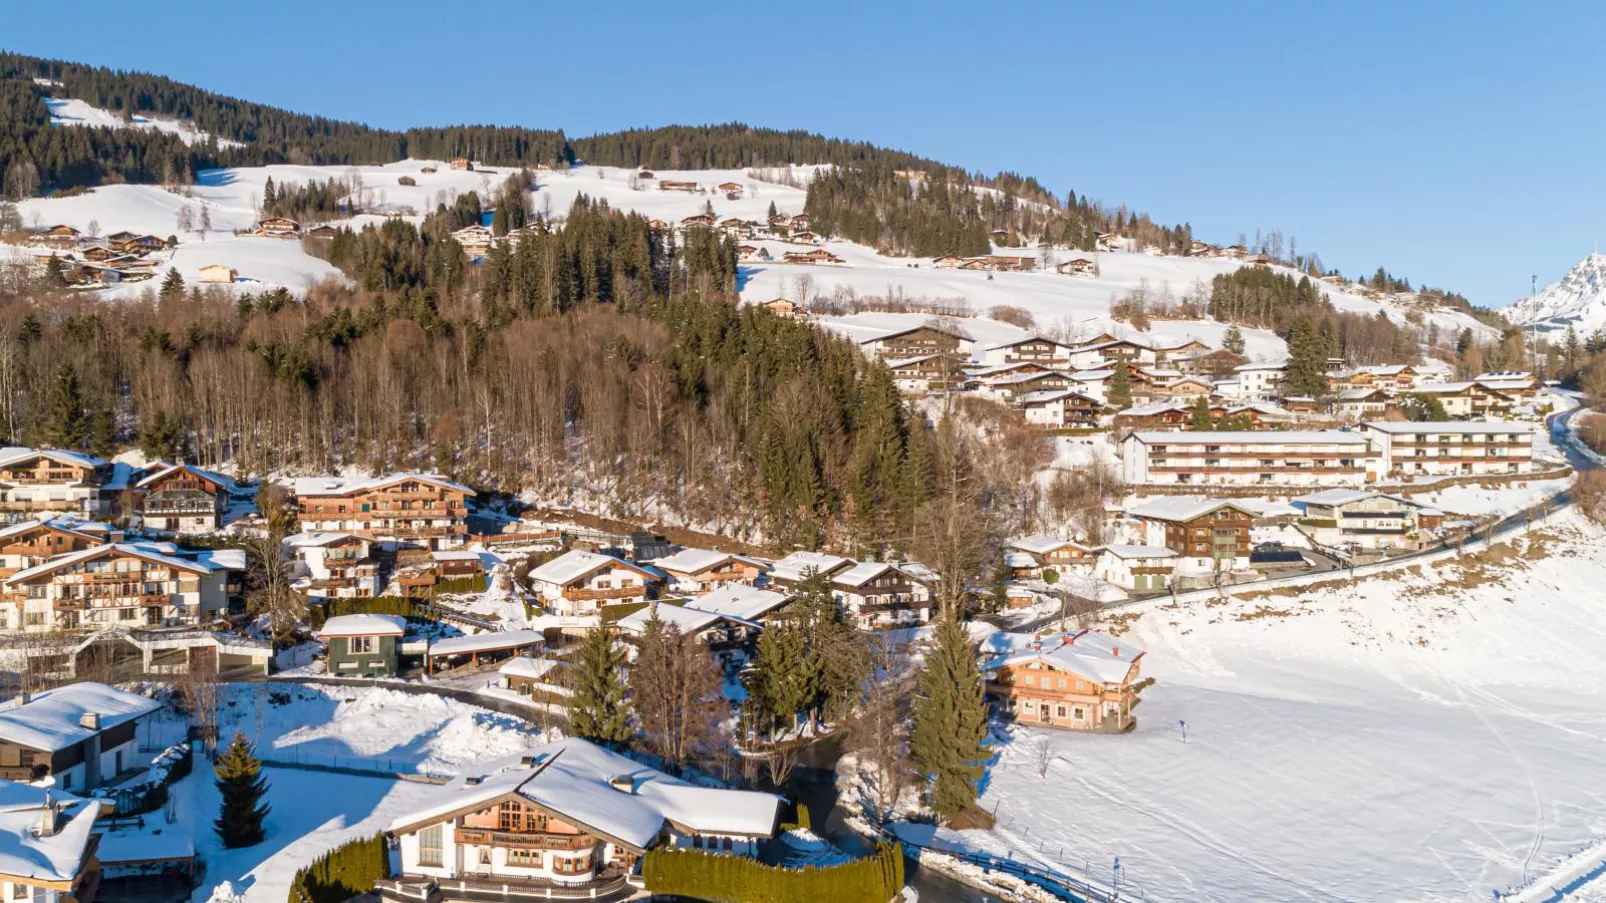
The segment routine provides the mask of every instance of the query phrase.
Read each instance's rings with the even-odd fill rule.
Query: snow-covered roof
[[[614,556],[580,550],[571,550],[531,571],[529,577],[532,582],[566,585],[604,568],[621,567],[649,576],[657,576],[640,565]]]
[[[402,636],[406,631],[406,619],[402,616],[373,613],[358,613],[330,617],[318,634],[321,638],[367,636]]]
[[[238,571],[246,571],[249,566],[246,550],[237,548],[225,548],[212,550],[204,550],[196,554],[196,560],[214,569]]]
[[[441,562],[450,561],[479,561],[482,554],[473,551],[453,550],[441,550],[439,551],[432,551],[430,556],[433,561]]]
[[[987,350],[994,350],[1014,347],[1033,342],[1049,344],[1059,348],[1069,348],[1073,347],[1062,342],[1036,335],[1028,335],[1014,340],[987,346]]]
[[[1044,390],[1027,393],[1022,395],[1016,399],[1018,405],[1022,407],[1058,402],[1071,397],[1078,397],[1091,402],[1095,401],[1084,394],[1073,389]]]
[[[1257,362],[1240,365],[1234,368],[1235,372],[1264,371],[1278,371],[1286,369],[1288,361],[1277,361],[1275,362]]]
[[[93,736],[99,731],[114,727],[156,711],[162,706],[152,699],[96,682],[79,682],[40,693],[27,702],[0,711],[0,740],[42,751],[55,751],[67,748]],[[84,726],[85,715],[98,715],[99,729]]]
[[[93,825],[100,812],[100,804],[51,789],[0,779],[0,876],[39,882],[72,882],[83,869],[89,850]],[[41,834],[37,830],[47,815],[47,800],[59,808],[54,832]]]
[[[790,595],[740,584],[727,584],[706,594],[685,601],[687,607],[731,617],[752,621],[785,604],[791,599]]]
[[[1124,416],[1133,417],[1154,416],[1169,412],[1187,412],[1191,410],[1190,406],[1172,402],[1156,403],[1128,408],[1121,412]]]
[[[862,562],[847,570],[833,576],[833,582],[841,585],[855,587],[860,586],[875,578],[888,570],[896,570],[906,573],[893,562]]]
[[[0,529],[0,540],[5,540],[16,536],[25,535],[39,529],[50,529],[77,534],[85,538],[99,541],[101,537],[82,531],[82,524],[74,522],[29,520],[6,526]]]
[[[1232,501],[1188,496],[1171,496],[1155,498],[1127,509],[1128,514],[1135,517],[1174,522],[1188,522],[1224,507],[1235,509],[1253,517],[1253,512]]]
[[[1125,680],[1133,664],[1144,655],[1144,650],[1106,635],[1082,629],[1076,633],[1043,635],[1001,632],[991,634],[982,640],[983,668],[988,670],[1025,662],[1038,661],[1104,683],[1119,683]]]
[[[650,562],[656,568],[674,574],[695,574],[718,566],[728,561],[736,561],[763,566],[758,560],[730,553],[713,550],[686,548],[666,557],[655,559]]]
[[[471,496],[475,495],[473,490],[440,474],[409,472],[392,474],[376,477],[361,477],[323,476],[296,478],[291,481],[292,492],[298,497],[315,496],[343,496],[385,487],[406,481],[424,482],[445,489],[463,492]]]
[[[528,755],[490,763],[481,774],[463,774],[437,791],[434,804],[394,820],[389,830],[403,832],[434,823],[458,811],[489,804],[510,794],[522,797],[580,827],[639,850],[652,846],[667,822],[694,832],[764,837],[773,834],[780,798],[770,794],[695,786],[576,737],[532,749]]]
[[[1469,381],[1461,382],[1424,383],[1414,387],[1411,391],[1418,394],[1456,394],[1467,390],[1473,387],[1474,383]]]
[[[1341,392],[1337,398],[1339,402],[1365,400],[1375,395],[1382,394],[1386,396],[1382,389],[1376,388],[1355,388]]]
[[[135,488],[141,488],[166,477],[176,472],[183,471],[215,483],[224,488],[230,488],[234,487],[234,481],[226,476],[185,464],[173,464],[159,461],[154,467],[159,468],[141,478],[135,483]]]
[[[1296,503],[1325,506],[1349,504],[1383,495],[1374,491],[1337,488],[1333,488],[1296,497],[1290,500]]]
[[[1010,541],[1010,547],[1035,554],[1047,554],[1064,547],[1070,546],[1086,550],[1085,546],[1065,538],[1046,534],[1034,534]]]
[[[368,540],[350,533],[334,531],[318,531],[294,534],[284,539],[284,544],[293,548],[318,547],[329,545],[353,538],[364,542]]]
[[[1016,550],[1007,550],[1004,556],[1006,566],[1013,568],[1033,568],[1037,567],[1037,561],[1030,553]]]
[[[617,621],[620,630],[635,634],[644,634],[649,624],[655,617],[667,627],[673,626],[683,634],[696,634],[726,617],[718,613],[657,601]]]
[[[515,649],[542,643],[546,639],[540,630],[526,629],[509,631],[495,631],[477,634],[445,638],[431,641],[428,650],[430,656],[449,655]]]
[[[1313,431],[1136,431],[1129,436],[1145,443],[1173,444],[1178,445],[1216,444],[1245,445],[1322,444],[1367,445],[1367,440],[1359,434],[1337,430],[1317,430]]]
[[[94,455],[68,450],[49,448],[37,448],[13,446],[0,448],[0,467],[8,466],[41,456],[63,464],[93,469],[106,465],[107,461]]]
[[[1068,374],[1068,378],[1074,381],[1085,382],[1099,382],[1113,378],[1115,371],[1110,369],[1076,370]]]
[[[171,544],[122,542],[106,544],[89,549],[52,558],[36,566],[19,571],[4,580],[6,584],[11,585],[54,572],[58,569],[114,553],[131,555],[151,562],[202,574],[210,574],[215,569],[207,563],[174,557]]]
[[[553,670],[560,667],[561,663],[553,659],[543,658],[536,658],[520,655],[510,659],[499,668],[498,672],[504,675],[523,677],[538,680],[544,677]]]
[[[1422,422],[1389,422],[1367,421],[1362,424],[1365,429],[1394,434],[1531,434],[1534,430],[1533,424],[1492,421]]]
[[[1110,544],[1099,548],[1118,558],[1127,559],[1160,559],[1176,557],[1176,553],[1165,547],[1144,545]]]
[[[812,551],[796,551],[774,562],[771,568],[771,579],[798,581],[804,580],[811,572],[829,573],[845,566],[852,566],[855,562],[850,558]]]

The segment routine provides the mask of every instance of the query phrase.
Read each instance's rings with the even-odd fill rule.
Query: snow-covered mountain
[[[1570,326],[1582,335],[1606,326],[1606,255],[1592,253],[1574,267],[1558,282],[1548,285],[1536,295],[1521,300],[1499,311],[1510,323],[1544,332],[1565,330]]]

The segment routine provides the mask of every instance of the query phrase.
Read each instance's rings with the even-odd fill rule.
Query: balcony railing
[[[646,593],[646,587],[638,585],[634,586],[606,589],[575,589],[565,588],[562,593],[564,598],[575,601],[622,599],[644,597]]]
[[[594,848],[598,842],[596,838],[586,834],[564,834],[544,832],[517,832],[483,829],[459,829],[457,835],[460,842],[470,844],[484,844],[512,848],[571,851]]]

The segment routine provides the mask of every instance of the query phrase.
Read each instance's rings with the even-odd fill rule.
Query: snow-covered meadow
[[[1147,650],[1143,673],[1157,682],[1144,693],[1134,734],[1104,737],[1012,727],[986,779],[981,805],[997,814],[998,828],[949,838],[979,848],[1083,868],[1105,881],[1119,856],[1124,878],[1156,901],[1350,900],[1477,901],[1559,874],[1588,873],[1573,856],[1584,849],[1606,858],[1606,590],[1606,560],[1597,551],[1606,534],[1569,515],[1494,555],[1309,591],[1145,609],[1124,636]],[[1530,899],[1606,900],[1598,879],[1564,897],[1540,894]]]

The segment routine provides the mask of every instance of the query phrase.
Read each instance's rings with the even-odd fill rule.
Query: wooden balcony
[[[592,590],[565,588],[562,593],[563,598],[573,601],[610,600],[619,600],[639,598],[644,598],[646,594],[646,587],[639,585],[626,587]]]
[[[467,844],[486,844],[507,848],[574,851],[594,848],[598,842],[597,838],[584,834],[568,834],[544,832],[515,832],[498,830],[462,828],[457,831],[459,842]]]
[[[444,879],[415,876],[383,879],[375,883],[375,890],[381,900],[393,903],[516,903],[539,900],[591,900],[600,903],[612,903],[630,899],[635,893],[626,876],[616,868],[610,867],[595,877],[578,883],[559,883],[548,879],[481,875]]]

